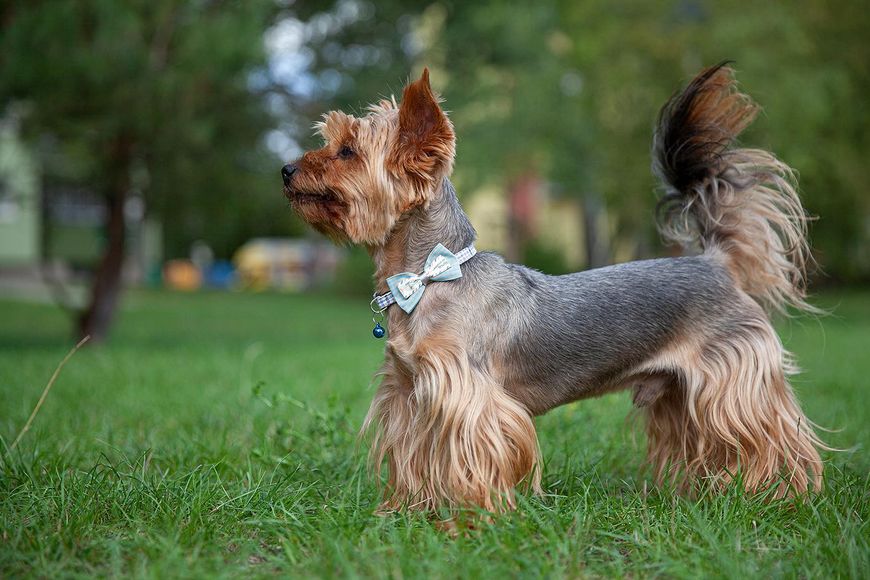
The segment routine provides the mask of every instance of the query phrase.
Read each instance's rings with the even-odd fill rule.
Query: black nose
[[[282,178],[285,185],[289,186],[291,180],[294,173],[298,170],[298,166],[295,164],[288,164],[283,167],[281,171]]]

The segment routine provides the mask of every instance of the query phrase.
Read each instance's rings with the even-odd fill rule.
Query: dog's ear
[[[405,171],[415,184],[415,189],[422,194],[430,189],[451,172],[455,150],[455,136],[452,124],[440,106],[438,97],[433,93],[429,81],[429,72],[427,67],[423,72],[421,78],[405,87],[399,110],[399,132],[393,157],[398,168]]]

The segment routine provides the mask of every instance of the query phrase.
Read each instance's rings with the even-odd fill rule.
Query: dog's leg
[[[414,419],[416,406],[412,391],[413,382],[409,374],[391,354],[389,348],[386,360],[379,374],[381,383],[371,404],[360,434],[370,433],[372,437],[369,456],[370,464],[376,480],[380,483],[380,472],[385,460],[388,464],[388,476],[384,500],[380,508],[384,511],[396,510],[415,500],[414,493],[423,487],[423,482],[414,471],[403,469],[404,464],[409,463],[409,455],[405,452],[409,447],[409,439]]]
[[[394,375],[387,375],[372,405],[368,422],[378,423],[373,450],[375,465],[386,459],[390,471],[385,508],[435,509],[441,507],[480,507],[494,512],[514,507],[513,489],[524,480],[534,491],[540,491],[539,451],[532,418],[528,410],[509,395],[495,377],[480,363],[471,360],[457,341],[430,339],[417,353],[412,389],[396,383]]]
[[[799,407],[787,378],[792,369],[788,356],[767,318],[760,312],[740,322],[732,330],[706,340],[689,360],[680,365],[680,380],[647,407],[648,458],[657,480],[672,479],[690,487],[694,481],[707,480],[716,485],[726,484],[739,475],[743,485],[749,492],[773,488],[776,498],[821,487],[822,463],[816,448],[825,447],[815,434],[812,425]]]
[[[632,376],[622,382],[633,387],[632,403],[639,408],[647,407],[652,405],[668,393],[669,390],[673,388],[674,377],[672,373],[645,373],[639,376]]]

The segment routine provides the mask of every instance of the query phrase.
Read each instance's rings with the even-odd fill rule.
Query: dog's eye
[[[341,147],[338,153],[338,156],[343,159],[348,159],[354,156],[354,152],[347,144]]]

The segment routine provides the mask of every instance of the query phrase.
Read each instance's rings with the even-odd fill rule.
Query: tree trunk
[[[104,253],[94,274],[89,303],[78,319],[78,338],[90,335],[91,343],[100,342],[107,337],[119,299],[122,282],[122,273],[126,251],[125,246],[126,231],[125,224],[124,207],[130,183],[130,168],[132,145],[129,140],[121,137],[112,144],[110,176],[106,197],[108,214],[106,227],[107,239]]]
[[[539,198],[540,183],[535,171],[528,171],[512,182],[508,189],[508,199],[507,244],[505,250],[505,257],[509,262],[520,263],[524,260],[525,251],[529,240],[532,235]]]
[[[607,226],[607,214],[605,206],[597,193],[589,193],[583,197],[584,230],[585,234],[587,261],[587,268],[591,269],[609,265],[612,261],[609,234]]]

